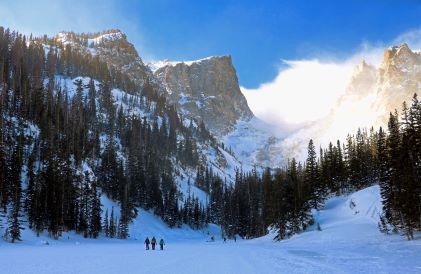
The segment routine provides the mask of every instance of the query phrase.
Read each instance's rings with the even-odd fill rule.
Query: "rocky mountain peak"
[[[407,69],[419,63],[420,61],[420,54],[412,51],[405,42],[399,46],[394,46],[385,50],[383,63],[382,65],[383,69],[387,69],[390,66],[394,66],[398,69]]]
[[[118,29],[108,29],[110,30],[105,30],[101,32],[91,33],[77,33],[69,31],[63,31],[58,33],[55,37],[56,41],[66,44],[70,43],[75,44],[80,44],[92,48],[99,47],[109,43],[118,42],[124,43],[128,43],[127,37],[123,32]]]
[[[388,82],[392,84],[397,84],[403,81],[407,76],[408,72],[412,72],[418,69],[415,67],[421,65],[421,57],[419,53],[416,53],[411,50],[405,42],[399,46],[394,46],[385,50],[383,63],[379,69],[380,77],[380,82]]]
[[[233,65],[231,56],[214,56],[194,61],[163,61],[152,63],[148,65],[154,73],[154,75],[165,87],[168,93],[169,100],[173,103],[188,117],[203,121],[213,134],[220,136],[225,134],[231,130],[238,120],[247,120],[252,119],[253,115],[244,96],[240,90],[237,75]]]
[[[376,81],[377,68],[370,64],[369,64],[363,59],[355,68],[351,79],[347,87],[345,94],[352,94],[362,96],[366,95],[366,93],[371,91]]]
[[[403,101],[410,101],[414,93],[419,93],[421,85],[421,58],[420,54],[411,50],[406,43],[400,45],[391,47],[385,50],[383,63],[377,68],[363,61],[355,67],[354,73],[349,83],[343,96],[340,97],[334,110],[338,112],[348,104],[356,100],[360,103],[365,101],[369,106],[370,110],[364,110],[372,113],[371,124],[377,126],[383,126],[387,124],[388,115],[387,114],[395,109],[401,109],[401,105]]]
[[[62,32],[58,33],[55,38],[57,42],[61,43],[64,45],[71,44],[74,48],[87,54],[95,55],[116,69],[127,75],[142,87],[148,77],[149,70],[144,64],[133,44],[128,41],[126,35],[118,29],[110,29],[101,32],[93,33],[86,33]]]

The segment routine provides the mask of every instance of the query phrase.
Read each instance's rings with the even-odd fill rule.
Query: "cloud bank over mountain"
[[[282,67],[275,79],[270,82],[261,84],[257,89],[249,89],[242,87],[242,91],[246,97],[249,105],[256,116],[263,120],[276,125],[288,126],[292,129],[296,129],[308,124],[319,120],[326,116],[335,105],[337,101],[344,93],[357,65],[363,60],[377,67],[382,63],[384,50],[391,45],[398,45],[405,42],[414,50],[421,48],[421,28],[403,33],[390,42],[373,44],[363,42],[358,50],[345,59],[339,60],[325,55],[313,59],[287,60],[282,60]]]
[[[413,92],[405,86],[401,87],[392,85],[392,88],[387,88],[389,79],[380,77],[381,69],[385,64],[384,53],[386,49],[406,43],[414,52],[421,48],[421,28],[401,34],[386,45],[381,43],[374,45],[365,43],[354,53],[342,60],[337,60],[324,56],[323,58],[307,60],[294,60],[282,61],[287,65],[287,69],[281,69],[273,81],[263,84],[257,89],[241,88],[251,109],[257,117],[276,126],[288,130],[287,135],[282,144],[282,149],[287,157],[296,157],[303,161],[306,156],[306,146],[309,140],[313,139],[316,145],[327,146],[329,142],[344,141],[347,135],[355,133],[358,128],[365,128],[385,126],[385,116],[395,108],[399,109],[403,99],[408,100],[409,93],[412,97]],[[395,93],[400,89],[405,90],[405,96]],[[410,71],[414,70],[410,67],[405,68]],[[399,46],[393,50],[399,50]],[[397,104],[392,104],[394,100]]]
[[[250,106],[255,115],[260,118],[273,124],[288,124],[292,126],[300,125],[320,119],[327,115],[338,99],[344,92],[356,65],[363,59],[367,60],[367,63],[379,64],[385,47],[372,47],[367,45],[363,45],[360,50],[345,60],[337,61],[333,61],[325,59],[297,60],[284,60],[282,61],[288,68],[280,70],[276,78],[271,82],[262,84],[258,89],[251,89],[241,88],[247,99]]]

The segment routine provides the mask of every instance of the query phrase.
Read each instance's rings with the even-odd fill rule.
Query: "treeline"
[[[379,162],[378,175],[383,203],[383,215],[381,219],[380,227],[383,232],[388,233],[391,231],[403,231],[408,239],[414,239],[414,231],[421,231],[421,103],[415,94],[409,109],[405,102],[403,105],[400,119],[397,111],[390,115],[388,126],[388,135],[380,128],[378,142],[378,154]]]
[[[30,228],[39,233],[46,231],[54,238],[59,237],[63,231],[74,230],[86,237],[96,238],[105,227],[101,211],[100,196],[102,192],[122,206],[117,222],[114,215],[108,222],[108,228],[115,227],[109,235],[125,238],[129,235],[128,224],[136,216],[138,207],[152,210],[172,227],[187,221],[183,208],[179,203],[181,196],[174,180],[175,175],[179,173],[175,165],[194,169],[199,163],[199,154],[196,145],[198,141],[216,143],[205,127],[184,127],[183,120],[174,107],[166,103],[165,97],[159,95],[154,86],[147,81],[142,87],[135,86],[131,95],[125,93],[117,105],[111,91],[115,87],[125,88],[133,82],[124,79],[97,59],[82,55],[68,44],[64,47],[52,43],[47,48],[36,40],[27,39],[23,35],[0,28],[0,216],[6,217],[7,223],[0,224],[5,228],[6,235],[12,242],[19,239],[23,221],[27,221]],[[79,78],[74,82],[75,90],[74,94],[57,82],[56,75],[71,77],[76,76],[88,76],[89,81]],[[131,109],[140,109],[145,112],[143,117],[129,113]],[[185,202],[194,213],[198,201]],[[101,82],[93,81],[96,76]]]
[[[359,129],[355,135],[349,135],[343,145],[338,140],[335,145],[330,143],[326,149],[321,149],[317,158],[316,149],[311,139],[308,145],[308,157],[304,163],[299,163],[293,158],[286,167],[273,170],[267,169],[260,176],[256,171],[246,174],[238,171],[234,185],[224,183],[220,178],[215,177],[210,170],[198,169],[198,186],[210,191],[209,220],[221,225],[225,233],[230,237],[236,234],[246,238],[258,237],[267,234],[267,228],[277,230],[277,239],[283,239],[306,229],[315,222],[310,209],[321,209],[326,198],[330,196],[350,193],[378,183],[380,184],[384,212],[379,225],[383,232],[398,231],[404,232],[408,239],[413,239],[414,231],[421,231],[421,105],[415,94],[410,109],[404,102],[401,119],[396,112],[390,115],[387,134],[381,127],[378,132],[371,128],[369,132]]]

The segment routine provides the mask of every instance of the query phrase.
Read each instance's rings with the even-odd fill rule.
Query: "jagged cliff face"
[[[242,120],[250,120],[253,116],[245,98],[240,90],[236,73],[230,56],[221,56],[219,57],[213,57],[191,62],[170,62],[166,61],[152,64],[150,64],[151,69],[154,70],[154,75],[165,87],[167,91],[169,100],[173,103],[188,117],[194,118],[205,123],[212,133],[218,136],[222,136],[232,130],[237,121]]]
[[[386,50],[384,54],[384,58],[383,63],[379,71],[379,77],[380,82],[388,82],[392,84],[402,84],[403,81],[407,80],[420,80],[420,71],[419,67],[421,63],[421,58],[420,54],[412,51],[409,48],[407,44],[403,44],[398,47],[392,47]]]
[[[414,93],[420,95],[421,87],[421,57],[420,53],[412,51],[407,44],[402,44],[401,46],[389,48],[385,51],[383,63],[378,70],[377,80],[378,92],[378,97],[382,99],[380,103],[388,111],[392,111],[395,109],[401,110],[403,101],[409,103]]]

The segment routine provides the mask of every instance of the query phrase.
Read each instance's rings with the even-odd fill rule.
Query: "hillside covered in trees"
[[[308,146],[308,158],[303,164],[292,158],[286,166],[275,169],[257,167],[243,172],[239,163],[233,181],[217,168],[203,152],[207,149],[226,155],[232,155],[229,148],[218,142],[201,121],[186,120],[176,107],[168,103],[159,86],[146,74],[140,79],[133,79],[133,70],[120,71],[98,57],[73,46],[47,37],[38,38],[28,37],[0,27],[0,215],[5,238],[13,242],[20,239],[20,233],[24,222],[38,234],[47,231],[55,239],[65,231],[73,230],[87,237],[95,238],[102,233],[109,237],[128,238],[128,225],[136,216],[139,208],[152,211],[171,228],[187,224],[195,229],[201,229],[211,222],[220,225],[225,235],[251,238],[266,235],[269,229],[277,230],[277,239],[285,239],[315,224],[311,209],[321,209],[326,197],[352,192],[374,184],[380,184],[384,210],[379,227],[384,232],[403,231],[410,240],[421,227],[421,104],[415,95],[409,107],[404,103],[401,115],[396,112],[391,114],[387,130],[361,130],[345,139],[318,150],[311,140]],[[208,198],[204,201],[189,192],[183,194],[177,180],[186,174],[187,169],[195,173],[188,181],[188,186],[194,186],[206,193]],[[117,220],[113,212],[102,212],[100,196],[105,195],[120,204],[121,213]],[[75,38],[88,42],[92,35],[81,35]]]

